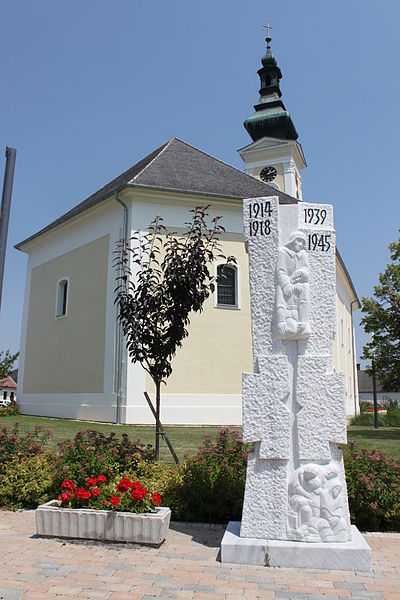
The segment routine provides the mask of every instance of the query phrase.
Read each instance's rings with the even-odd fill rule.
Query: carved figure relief
[[[345,501],[337,467],[330,465],[323,466],[315,464],[308,464],[297,469],[289,485],[288,538],[294,540],[312,542],[330,542],[347,541],[347,527],[344,517]]]
[[[305,250],[306,240],[305,234],[300,231],[294,231],[285,246],[279,249],[276,271],[277,276],[276,303],[278,327],[278,332],[280,339],[293,340],[308,338],[311,332],[309,320],[309,306],[310,302],[309,285],[309,265],[307,255]]]

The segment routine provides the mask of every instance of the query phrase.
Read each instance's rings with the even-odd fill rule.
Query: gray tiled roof
[[[114,191],[122,189],[127,186],[151,188],[229,198],[240,200],[247,197],[268,196],[278,195],[280,203],[285,204],[297,203],[296,199],[275,189],[270,186],[215,158],[174,137],[171,140],[157,149],[63,215],[35,234],[17,244],[14,248],[21,249],[24,244],[47,232],[109,197]]]

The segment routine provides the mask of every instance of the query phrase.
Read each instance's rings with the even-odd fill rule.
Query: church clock
[[[260,177],[262,181],[266,182],[270,182],[274,180],[277,174],[277,170],[274,167],[270,166],[265,166],[260,173]]]

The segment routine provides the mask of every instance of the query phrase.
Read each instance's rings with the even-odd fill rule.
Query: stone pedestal
[[[279,540],[266,540],[254,538],[246,538],[240,537],[240,522],[231,521],[228,525],[221,544],[221,562],[286,568],[342,570],[371,571],[372,567],[370,548],[362,535],[355,526],[351,526],[351,537],[350,541],[329,543],[319,542],[313,543]]]
[[[307,566],[307,560],[314,565],[320,555],[325,568],[338,568],[337,554],[343,551],[343,564],[352,569],[358,562],[360,535],[351,529],[341,445],[346,443],[346,425],[344,375],[333,371],[332,353],[336,322],[335,232],[333,226],[333,208],[329,205],[279,205],[278,197],[244,200],[244,231],[248,243],[254,368],[252,373],[243,373],[243,441],[254,443],[254,452],[249,455],[244,503],[240,531],[240,541],[234,544],[239,556],[259,556],[266,544],[272,548],[275,564],[286,566]],[[232,526],[222,541],[222,560],[232,556],[231,547]],[[370,562],[365,558],[368,551],[364,543],[362,564],[370,568]],[[299,560],[302,553],[310,559]],[[353,559],[347,557],[355,551]]]

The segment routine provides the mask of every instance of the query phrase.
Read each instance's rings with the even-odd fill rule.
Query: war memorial
[[[243,441],[254,443],[254,451],[249,454],[242,522],[230,522],[221,545],[221,562],[253,564],[267,564],[271,566],[355,570],[371,570],[371,551],[361,534],[350,522],[341,444],[346,444],[346,426],[344,374],[333,371],[333,338],[336,327],[335,266],[335,235],[332,205],[303,203],[292,205],[279,204],[278,197],[243,200],[244,232],[248,243],[254,373],[243,373]]]

